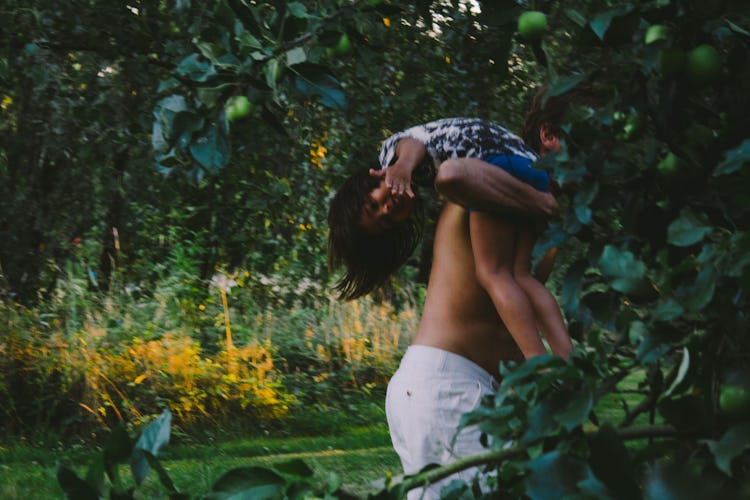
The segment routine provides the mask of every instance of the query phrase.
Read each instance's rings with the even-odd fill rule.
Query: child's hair
[[[329,208],[328,221],[329,226],[328,259],[329,270],[333,270],[343,263],[346,269],[345,273],[335,286],[341,300],[351,300],[365,295],[382,284],[407,261],[417,246],[422,237],[423,215],[421,203],[417,196],[412,215],[404,222],[385,231],[375,234],[365,231],[360,223],[363,204],[369,193],[379,185],[381,179],[370,176],[368,169],[363,169],[356,172],[344,182],[332,200]]]
[[[595,108],[599,106],[599,98],[597,93],[589,83],[582,83],[562,94],[548,97],[542,106],[548,87],[544,85],[533,99],[530,110],[527,114],[523,128],[522,137],[527,146],[538,152],[541,148],[540,133],[541,127],[548,127],[551,133],[558,137],[562,136],[561,126],[570,105],[575,104],[583,105]]]

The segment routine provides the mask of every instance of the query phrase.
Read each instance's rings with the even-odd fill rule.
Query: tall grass
[[[30,308],[6,300],[0,303],[0,396],[5,402],[0,412],[6,433],[23,436],[42,431],[80,437],[94,437],[123,420],[133,427],[168,406],[174,415],[176,431],[187,433],[218,427],[265,429],[298,427],[300,431],[334,430],[355,406],[358,414],[348,420],[354,424],[380,414],[384,388],[418,320],[419,300],[404,294],[397,308],[387,302],[370,299],[341,303],[326,293],[310,299],[259,302],[259,289],[279,284],[244,272],[218,273],[210,283],[199,282],[187,273],[173,272],[147,288],[115,282],[109,293],[98,292],[82,267],[69,264],[54,294]]]

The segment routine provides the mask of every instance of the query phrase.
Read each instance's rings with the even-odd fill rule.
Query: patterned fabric
[[[476,118],[446,118],[409,128],[393,135],[384,141],[381,147],[379,158],[381,168],[386,168],[395,162],[395,152],[398,141],[405,137],[416,139],[425,145],[428,155],[432,158],[435,169],[448,158],[484,158],[489,156],[511,154],[525,157],[533,162],[538,158],[537,154],[527,147],[520,138],[508,130],[494,123]]]

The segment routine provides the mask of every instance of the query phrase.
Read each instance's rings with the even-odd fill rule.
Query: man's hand
[[[386,186],[390,188],[392,195],[397,196],[407,195],[410,199],[415,197],[411,184],[411,177],[412,169],[402,165],[400,161],[398,161],[386,169],[380,170],[370,169],[370,175],[379,178],[384,178]]]
[[[555,197],[550,193],[548,192],[544,194],[542,199],[544,204],[543,209],[546,215],[551,219],[556,219],[560,217],[560,208],[558,203]]]

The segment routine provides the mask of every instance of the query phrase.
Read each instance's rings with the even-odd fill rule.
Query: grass
[[[390,442],[387,427],[384,422],[368,427],[348,429],[337,435],[313,437],[239,439],[211,444],[180,444],[170,445],[163,457],[162,462],[179,491],[195,496],[209,491],[212,484],[227,471],[235,467],[254,466],[268,467],[294,459],[303,459],[323,481],[332,472],[338,474],[347,491],[362,496],[377,489],[375,483],[390,474],[400,474],[400,464]],[[63,498],[63,493],[57,483],[55,468],[58,460],[84,475],[88,461],[96,455],[96,451],[76,449],[66,451],[46,450],[28,446],[14,446],[0,449],[0,498],[6,499]],[[137,498],[166,498],[166,492],[152,471],[138,490]],[[125,479],[131,475],[124,470],[120,473]]]
[[[398,458],[393,450],[383,414],[362,407],[360,415],[368,414],[374,424],[360,427],[346,427],[340,418],[335,418],[337,433],[324,426],[317,429],[319,435],[314,437],[281,437],[265,436],[246,438],[213,438],[203,435],[198,443],[189,436],[177,433],[162,458],[162,462],[179,491],[188,493],[194,497],[209,491],[213,483],[232,468],[248,466],[270,467],[293,459],[302,459],[310,466],[321,481],[327,479],[330,473],[336,473],[347,491],[362,497],[377,490],[385,477],[402,473]],[[98,455],[97,451],[80,445],[65,447],[61,445],[45,446],[40,442],[0,446],[0,498],[6,499],[64,498],[55,476],[57,461],[74,468],[83,477],[91,459]],[[596,411],[601,421],[619,422],[624,416],[620,398],[627,400],[632,408],[642,397],[634,397],[633,393],[646,375],[638,371],[619,383],[619,389],[627,391],[619,395],[608,394],[597,403]],[[136,498],[166,498],[166,491],[152,472],[138,490]],[[648,416],[643,414],[636,420],[635,424],[647,424]],[[325,419],[323,415],[315,414],[309,417],[315,420]],[[123,478],[130,478],[130,473],[125,469],[121,473]],[[362,418],[350,417],[350,422],[362,422]],[[591,423],[586,423],[583,427],[591,430]],[[639,442],[629,444],[637,450]]]

